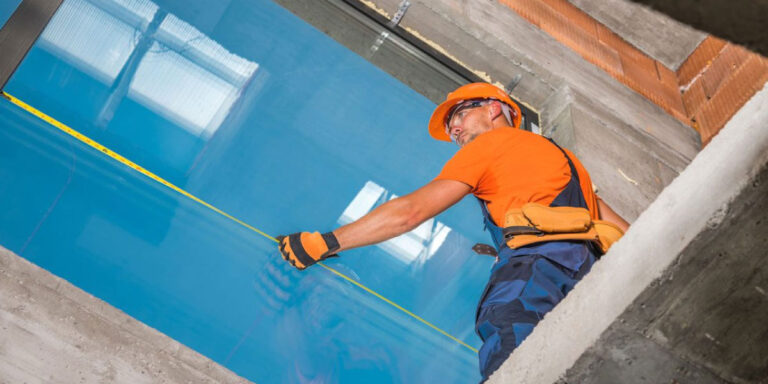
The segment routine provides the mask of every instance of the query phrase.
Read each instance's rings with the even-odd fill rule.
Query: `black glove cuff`
[[[321,235],[325,242],[328,248],[326,255],[331,255],[335,253],[340,247],[340,246],[336,237],[333,233],[334,232],[328,232]]]

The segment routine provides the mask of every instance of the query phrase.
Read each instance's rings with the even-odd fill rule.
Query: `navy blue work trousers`
[[[554,306],[558,304],[573,287],[591,268],[596,259],[595,254],[590,246],[583,242],[560,241],[534,245],[520,248],[516,250],[504,247],[493,267],[489,281],[478,305],[476,317],[476,331],[483,341],[479,354],[480,369],[484,382],[509,357],[512,352],[532,331],[534,327]]]

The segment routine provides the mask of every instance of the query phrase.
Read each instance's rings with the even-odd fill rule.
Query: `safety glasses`
[[[459,103],[453,107],[446,116],[445,125],[445,129],[446,133],[450,136],[451,127],[455,125],[460,124],[463,118],[469,110],[483,106],[488,104],[491,100],[469,100]]]

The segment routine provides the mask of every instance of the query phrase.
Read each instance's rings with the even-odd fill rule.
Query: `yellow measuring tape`
[[[1,95],[14,104],[38,118],[117,161],[161,184],[229,219],[277,243],[275,238],[210,204],[171,183],[115,152],[49,116],[17,98],[3,91]],[[431,328],[462,345],[476,354],[476,349],[424,319],[362,284],[356,281],[335,269],[321,262],[316,263],[336,275],[355,285]]]

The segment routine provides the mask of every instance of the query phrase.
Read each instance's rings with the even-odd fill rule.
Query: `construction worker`
[[[629,225],[594,194],[589,175],[573,154],[544,137],[520,129],[521,110],[502,89],[487,83],[474,83],[463,86],[448,94],[446,101],[437,107],[429,121],[429,132],[435,139],[456,142],[460,148],[435,179],[410,194],[391,200],[354,222],[324,234],[304,232],[278,237],[282,257],[301,270],[341,251],[382,242],[410,231],[454,204],[470,193],[478,198],[486,224],[495,245],[496,260],[488,283],[477,307],[475,330],[484,342],[479,351],[480,370],[484,382],[529,334],[542,317],[556,305],[590,269],[598,256],[623,234]]]

